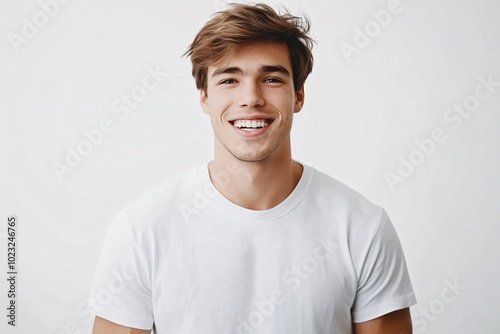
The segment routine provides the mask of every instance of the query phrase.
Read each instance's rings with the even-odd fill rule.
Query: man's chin
[[[251,163],[264,163],[269,161],[273,155],[274,154],[272,154],[268,152],[231,152],[232,155],[238,160],[242,162]]]

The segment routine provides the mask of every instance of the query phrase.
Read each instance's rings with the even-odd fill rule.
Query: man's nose
[[[242,85],[240,92],[239,101],[239,106],[244,107],[250,107],[250,108],[264,105],[264,101],[262,91],[258,84],[254,82],[247,82]]]

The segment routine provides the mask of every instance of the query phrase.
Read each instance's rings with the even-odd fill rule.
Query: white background
[[[18,326],[14,329],[6,325],[7,281],[0,280],[1,333],[89,333],[92,319],[84,309],[105,232],[113,216],[122,208],[159,183],[192,166],[198,165],[212,158],[212,133],[208,117],[200,111],[189,60],[180,57],[211,13],[224,7],[225,1],[121,1],[73,0],[59,6],[45,23],[41,3],[51,2],[0,0],[0,220],[2,272],[6,273],[7,215],[18,215]],[[500,2],[491,0],[403,0],[387,26],[371,31],[370,43],[347,58],[340,49],[343,42],[355,46],[356,29],[375,28],[373,12],[387,9],[389,1],[307,1],[291,0],[281,2],[296,14],[306,13],[312,19],[312,35],[319,43],[314,49],[315,67],[306,84],[306,107],[296,116],[292,136],[294,158],[332,175],[386,208],[398,232],[404,248],[418,303],[412,310],[416,333],[497,333],[500,288],[499,199],[500,193],[500,86],[493,87],[488,98],[482,99],[467,118],[451,122],[447,110],[457,104],[473,103],[480,76],[500,82]],[[169,73],[126,117],[112,111],[112,104],[141,85],[149,68]],[[95,130],[103,119],[109,119],[113,128],[95,145],[85,147],[84,131]],[[76,167],[57,176],[54,163],[66,164],[68,152],[79,147],[88,153]],[[446,140],[424,155],[418,152],[417,140],[424,141],[440,128]],[[386,178],[388,172],[396,174],[403,158],[419,164],[391,187]],[[11,41],[15,33],[21,39],[27,23],[38,20],[39,29],[17,46]]]

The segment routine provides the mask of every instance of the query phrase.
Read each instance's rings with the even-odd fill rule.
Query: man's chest
[[[200,326],[213,326],[214,333],[237,323],[241,333],[258,333],[257,329],[278,332],[276,327],[303,326],[302,332],[318,326],[317,319],[323,319],[326,325],[338,318],[350,319],[350,310],[356,291],[356,284],[350,266],[348,253],[338,239],[328,234],[306,235],[293,233],[279,237],[275,235],[264,238],[258,236],[238,237],[224,233],[217,235],[191,233],[189,237],[172,247],[163,247],[163,252],[157,256],[158,260],[153,280],[155,311],[161,314],[167,326],[185,330],[194,330]],[[239,333],[234,328],[227,333]]]

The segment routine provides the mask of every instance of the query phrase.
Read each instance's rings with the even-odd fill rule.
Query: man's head
[[[215,136],[215,160],[235,159],[247,162],[258,162],[281,161],[290,159],[290,134],[294,113],[301,111],[304,101],[304,82],[312,68],[312,39],[307,36],[309,22],[288,14],[280,15],[267,5],[260,4],[253,6],[238,4],[233,4],[231,9],[220,12],[201,29],[187,53],[191,57],[196,85],[200,92],[200,103],[203,111],[210,116]]]
[[[203,90],[207,95],[207,75],[208,67],[220,63],[235,54],[238,48],[258,43],[274,42],[287,44],[293,72],[292,74],[295,91],[300,90],[313,67],[313,57],[311,52],[313,41],[308,35],[310,24],[308,20],[296,17],[288,13],[280,14],[267,5],[263,4],[250,5],[240,4],[232,4],[230,8],[217,13],[199,32],[185,54],[191,57],[193,78],[194,76],[197,88]]]

